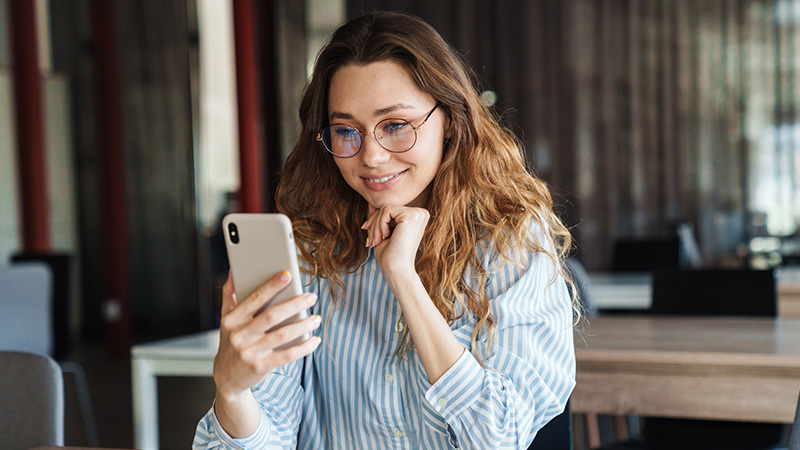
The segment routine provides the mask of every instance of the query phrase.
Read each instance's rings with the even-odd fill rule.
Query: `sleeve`
[[[303,366],[306,362],[304,358],[278,368],[269,373],[259,384],[250,389],[261,409],[261,422],[256,431],[246,438],[236,439],[227,434],[218,421],[213,406],[200,421],[197,426],[192,446],[193,450],[230,450],[235,449],[250,450],[272,450],[296,448],[298,432],[303,414],[304,389],[301,381]],[[303,283],[305,291],[312,291],[317,288],[304,276]]]
[[[552,418],[562,412],[575,384],[575,361],[573,340],[571,299],[564,280],[558,274],[555,263],[543,252],[530,256],[530,265],[526,268],[508,262],[489,275],[486,287],[495,324],[491,345],[485,329],[479,332],[476,344],[478,355],[488,355],[482,367],[472,352],[467,351],[426,393],[426,400],[447,422],[452,447],[464,449],[505,448],[527,448],[539,430]],[[456,336],[469,350],[471,337],[477,322],[474,318],[453,330]]]

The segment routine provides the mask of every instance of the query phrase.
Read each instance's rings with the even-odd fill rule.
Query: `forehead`
[[[370,117],[375,112],[390,105],[399,104],[409,105],[413,108],[422,108],[432,102],[432,97],[421,91],[406,70],[398,64],[390,61],[384,61],[361,65],[351,65],[340,68],[333,75],[329,86],[328,105],[329,116],[332,112],[344,113],[352,115],[369,113]]]

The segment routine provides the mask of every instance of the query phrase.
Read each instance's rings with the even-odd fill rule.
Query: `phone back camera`
[[[230,240],[233,244],[237,244],[239,241],[239,236],[237,226],[233,223],[229,223],[228,227],[228,231]]]

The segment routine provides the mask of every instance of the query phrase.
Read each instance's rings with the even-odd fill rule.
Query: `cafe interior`
[[[575,321],[576,385],[566,410],[540,432],[530,449],[757,449],[800,448],[800,431],[794,432],[800,389],[800,0],[135,0],[1,0],[0,5],[0,350],[46,354],[57,363],[64,396],[61,441],[24,440],[0,424],[0,449],[32,442],[27,448],[189,448],[196,425],[215,400],[211,368],[218,340],[221,288],[229,270],[221,221],[230,212],[275,212],[274,195],[284,161],[299,136],[298,102],[318,50],[337,25],[375,9],[412,12],[432,24],[472,67],[481,99],[520,141],[529,169],[551,188],[555,210],[575,240],[567,261],[583,310]],[[30,402],[0,393],[0,423]],[[31,374],[7,362],[0,369],[0,377],[27,383]]]

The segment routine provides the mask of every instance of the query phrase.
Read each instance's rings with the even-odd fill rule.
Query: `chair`
[[[0,350],[28,352],[51,356],[54,351],[54,335],[52,319],[53,277],[50,267],[47,263],[31,261],[16,264],[0,269]],[[88,444],[93,447],[97,447],[99,439],[85,375],[80,364],[69,361],[60,361],[59,365],[63,373],[70,373],[75,383],[75,387]]]
[[[621,239],[614,242],[612,261],[612,272],[649,272],[662,268],[678,268],[681,264],[680,240],[677,236],[663,239]]]
[[[530,446],[529,445],[528,450],[573,450],[572,429],[572,423],[570,402],[568,401],[563,412],[551,419],[544,427],[540,429]]]
[[[704,270],[655,270],[653,277],[653,299],[650,313],[658,315],[744,316],[757,317],[775,317],[777,313],[776,292],[776,277],[773,270],[741,270],[708,269]]]
[[[45,355],[23,352],[13,352],[0,351],[0,393],[0,448],[10,450],[24,450],[40,446],[64,446],[64,399],[63,380],[60,368],[53,359]]]
[[[48,354],[58,361],[66,360],[71,350],[70,319],[70,298],[72,293],[73,267],[73,256],[68,253],[60,253],[49,252],[45,253],[20,253],[12,255],[12,263],[37,262],[45,263],[50,269],[52,277],[51,306],[51,320],[53,348]]]

